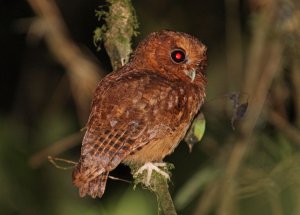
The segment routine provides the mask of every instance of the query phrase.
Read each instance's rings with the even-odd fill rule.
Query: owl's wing
[[[134,151],[136,147],[140,147],[147,142],[137,142],[135,141],[138,135],[137,133],[145,129],[145,126],[140,124],[138,125],[130,124],[123,127],[116,126],[116,128],[102,128],[102,126],[93,126],[86,131],[83,141],[80,160],[73,173],[73,181],[75,185],[79,187],[80,195],[84,197],[87,193],[93,197],[99,196],[99,198],[103,195],[109,171],[113,170],[127,155]]]
[[[83,142],[80,161],[73,173],[73,182],[79,188],[81,197],[88,194],[94,197],[101,197],[104,191],[108,172],[112,170],[125,158],[131,153],[140,148],[154,138],[160,138],[159,132],[154,133],[147,128],[152,127],[155,108],[169,95],[168,92],[172,90],[167,80],[163,80],[154,73],[144,72],[139,72],[120,77],[114,74],[104,79],[98,86],[92,106],[92,110],[87,127],[88,127]]]

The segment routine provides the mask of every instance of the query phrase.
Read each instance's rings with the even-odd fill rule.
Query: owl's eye
[[[181,49],[176,49],[171,52],[171,56],[172,60],[176,63],[180,63],[185,61],[186,57],[185,52]]]

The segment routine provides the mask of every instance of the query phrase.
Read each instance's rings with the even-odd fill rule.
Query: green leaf
[[[191,126],[187,133],[186,137],[184,139],[188,146],[190,151],[192,151],[192,149],[195,144],[200,142],[203,137],[205,131],[206,123],[203,113],[199,113],[195,118],[193,121]]]

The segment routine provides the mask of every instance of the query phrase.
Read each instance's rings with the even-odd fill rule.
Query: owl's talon
[[[145,182],[144,182],[146,186],[149,186],[152,175],[153,170],[155,171],[164,177],[168,180],[170,180],[170,177],[168,173],[159,168],[160,167],[165,167],[167,166],[166,163],[155,163],[147,162],[149,163],[145,163],[142,167],[141,166],[135,174],[135,176],[142,174],[143,174],[144,170],[148,171],[147,172],[147,177]]]

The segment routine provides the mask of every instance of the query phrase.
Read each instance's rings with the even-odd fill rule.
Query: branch
[[[162,210],[165,215],[175,215],[177,214],[174,206],[173,201],[169,192],[168,187],[168,181],[163,177],[159,177],[161,178],[157,180],[154,185],[155,187],[154,191],[158,198],[160,206]]]
[[[300,145],[300,136],[299,129],[291,124],[283,117],[275,111],[270,109],[268,119],[270,123],[271,123],[279,130],[290,140],[297,144],[298,148]]]
[[[42,36],[45,40],[54,57],[65,67],[70,81],[73,95],[79,109],[78,114],[82,122],[84,123],[89,112],[91,99],[95,88],[100,78],[101,71],[98,66],[88,54],[83,52],[73,40],[69,34],[67,27],[54,0],[49,1],[43,0],[27,0],[34,11],[38,16],[32,24],[29,30],[29,36]]]
[[[165,215],[177,215],[174,204],[168,189],[168,184],[169,178],[167,178],[159,173],[153,171],[150,179],[148,183],[148,176],[147,171],[145,171],[141,174],[137,173],[140,167],[141,166],[134,165],[130,165],[131,170],[134,180],[134,182],[135,186],[139,184],[140,184],[145,188],[149,190],[154,193],[157,197],[159,206],[159,208],[163,213]],[[170,174],[170,170],[174,168],[174,165],[170,163],[162,163],[161,168],[161,170],[168,174]]]
[[[134,8],[133,8],[130,0],[107,0],[110,4],[109,11],[108,13],[102,10],[95,12],[99,17],[104,16],[105,22],[106,20],[106,25],[96,29],[94,37],[94,42],[97,46],[103,39],[105,48],[109,56],[114,70],[118,69],[128,61],[130,53],[132,52],[131,45],[131,40],[134,35],[136,35],[137,21],[135,15]],[[168,179],[159,174],[153,173],[150,182],[150,184],[146,183],[147,174],[143,174],[142,177],[135,177],[137,168],[137,167],[132,165],[130,166],[134,179],[134,184],[136,185],[140,183],[147,188],[156,194],[159,203],[159,207],[165,215],[177,215],[176,211],[170,194],[168,188]],[[168,164],[164,170],[164,171],[168,172]]]
[[[119,68],[129,61],[129,56],[132,52],[131,45],[131,41],[132,37],[137,35],[136,30],[138,26],[137,20],[134,9],[131,3],[131,0],[105,0],[110,4],[108,13],[102,9],[95,12],[99,19],[103,18],[106,23],[100,27],[96,28],[94,35],[94,44],[100,48],[100,43],[104,40],[104,45],[107,52],[110,58],[111,63],[114,71]]]
[[[32,156],[29,161],[30,166],[34,168],[38,168],[39,167],[48,159],[49,155],[54,156],[55,156],[75,146],[79,143],[82,138],[83,134],[78,132],[77,132],[63,138],[52,144],[48,147],[44,149],[43,149]]]

